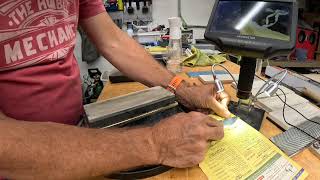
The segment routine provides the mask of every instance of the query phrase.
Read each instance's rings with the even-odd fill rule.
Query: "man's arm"
[[[41,123],[18,121],[7,117],[0,113],[0,176],[12,179],[21,179],[25,180],[32,179],[86,179],[93,177],[109,174],[116,171],[123,170],[144,165],[162,164],[174,167],[191,167],[196,165],[201,162],[207,149],[209,140],[217,140],[223,138],[223,127],[221,123],[217,122],[202,114],[193,112],[188,114],[182,113],[162,121],[153,127],[144,127],[129,129],[105,129],[103,130],[82,128],[59,124],[49,123]]]
[[[104,12],[90,18],[81,21],[80,24],[102,54],[108,60],[123,73],[131,78],[148,86],[158,86],[167,87],[174,75],[155,61],[151,55],[140,45],[117,27],[107,13]],[[215,91],[213,85],[209,85],[198,87],[191,87],[184,83],[178,89],[176,94],[180,102],[192,110],[203,109],[212,109],[219,115],[225,117],[229,117],[230,113],[227,108],[227,105],[230,97],[225,94],[221,96],[217,96]]]
[[[125,169],[138,166],[159,163],[158,156],[158,152],[152,138],[152,128],[144,128],[121,130],[106,130],[88,129],[53,123],[41,123],[18,121],[9,118],[2,115],[0,119],[0,176],[12,179],[79,179],[98,176]]]
[[[117,68],[126,75],[127,75],[131,78],[148,86],[159,86],[166,87],[170,82],[174,75],[168,71],[155,61],[151,55],[145,51],[145,49],[134,40],[121,30],[115,25],[110,17],[106,13],[102,13],[95,16],[87,19],[80,22],[81,26],[85,31],[96,46],[100,52],[105,57]]]

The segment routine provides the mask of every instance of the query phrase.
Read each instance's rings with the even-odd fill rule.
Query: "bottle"
[[[134,33],[133,30],[133,25],[131,23],[127,23],[127,34],[131,37],[133,37]]]
[[[170,37],[168,49],[168,52],[167,69],[170,71],[176,74],[182,72],[182,49],[181,32],[182,22],[180,17],[173,17],[168,19],[170,28]]]

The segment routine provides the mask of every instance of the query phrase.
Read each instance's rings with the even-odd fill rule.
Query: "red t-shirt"
[[[35,121],[48,121],[67,124],[75,124],[78,122],[83,110],[82,103],[82,95],[81,82],[77,62],[73,54],[76,33],[79,20],[85,19],[96,15],[105,11],[102,0],[0,0],[0,110],[10,117],[20,120]]]

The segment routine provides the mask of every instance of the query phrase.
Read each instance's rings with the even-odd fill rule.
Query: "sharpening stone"
[[[276,145],[284,152],[289,156],[292,156],[299,152],[313,143],[314,139],[310,137],[301,131],[293,127],[283,133],[274,137],[271,138],[271,141]],[[297,126],[301,129],[305,131],[311,135],[316,138],[320,138],[320,125],[317,124],[309,121],[307,121]],[[320,116],[318,117],[312,118],[313,121],[320,123]]]
[[[169,109],[175,108],[179,105],[175,100],[175,95],[161,87],[152,88],[133,93],[127,95],[114,98],[105,101],[89,104],[84,107],[87,117],[86,122],[90,128],[100,128],[117,127],[139,120],[143,118],[159,112],[162,112]],[[172,114],[172,112],[169,113]]]
[[[200,76],[201,75],[211,75],[212,77],[212,71],[199,71],[195,72],[187,72],[187,75],[191,78],[195,78]],[[222,70],[216,70],[215,73],[218,74],[228,74],[226,71]]]
[[[265,98],[261,98],[257,100],[258,101],[254,103],[265,110],[265,111],[269,112],[276,111],[284,109],[283,108],[284,103],[280,100],[278,96],[274,96],[274,97]],[[308,100],[296,94],[287,94],[286,97],[287,97],[287,101],[286,103],[291,106],[302,104],[309,102]],[[285,98],[284,95],[280,95],[280,98],[284,101]]]
[[[311,103],[309,102],[307,103],[301,104],[293,106],[292,107],[296,109],[305,116],[310,119],[317,117],[320,117],[320,109]],[[292,109],[290,107],[286,106],[285,111],[285,116],[287,121],[292,124],[296,126],[297,126],[307,121],[307,120]],[[277,124],[281,127],[286,130],[287,130],[292,127],[286,123],[283,118],[282,107],[280,110],[271,112],[268,115],[268,116],[273,122]]]
[[[232,77],[228,74],[217,74],[217,78],[223,82],[224,83],[229,83],[233,82],[233,81]],[[214,79],[212,75],[200,75],[199,78],[200,81],[205,84],[209,84],[214,82]],[[237,82],[239,78],[239,74],[233,74],[234,77]]]

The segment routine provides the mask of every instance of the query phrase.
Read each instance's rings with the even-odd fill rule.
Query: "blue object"
[[[212,72],[210,71],[200,71],[198,72],[188,72],[187,75],[192,78],[199,77],[201,75],[212,75]],[[225,71],[221,70],[216,70],[215,73],[218,74],[229,74]]]
[[[114,12],[118,11],[118,7],[117,3],[107,3],[106,1],[105,8],[107,12]]]
[[[306,61],[307,60],[308,50],[306,49],[301,48],[297,48],[295,54],[298,61]]]
[[[230,126],[234,124],[236,122],[237,118],[238,117],[233,117],[228,119],[227,119],[223,121],[224,126]]]

